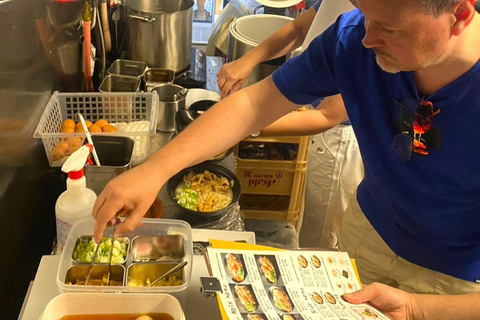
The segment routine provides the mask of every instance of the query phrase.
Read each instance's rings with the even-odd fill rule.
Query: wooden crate
[[[291,160],[246,159],[239,157],[238,145],[235,151],[236,161],[236,174],[242,186],[242,194],[240,200],[240,207],[242,211],[247,219],[272,220],[286,220],[295,225],[299,217],[303,191],[305,184],[307,166],[306,162],[309,139],[308,135],[300,137],[263,137],[247,139],[243,142],[269,143],[285,143],[298,145],[298,150],[295,159]]]

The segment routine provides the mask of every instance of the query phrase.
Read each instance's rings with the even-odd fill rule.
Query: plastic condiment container
[[[150,313],[166,313],[173,317],[174,320],[185,320],[184,312],[178,300],[173,296],[166,294],[135,294],[91,293],[65,293],[57,296],[49,302],[40,319],[41,320],[58,320],[65,316],[74,315],[97,314],[135,314],[142,315]]]
[[[143,236],[150,237],[156,237],[164,235],[177,235],[183,237],[183,247],[184,257],[180,261],[187,261],[188,263],[183,270],[183,284],[175,286],[134,287],[130,287],[124,282],[122,286],[95,286],[69,285],[64,283],[69,269],[74,265],[78,265],[72,258],[72,253],[75,247],[76,242],[79,237],[93,234],[93,229],[95,221],[93,218],[86,218],[78,221],[74,224],[69,235],[64,249],[61,258],[57,273],[56,282],[61,293],[72,292],[80,293],[89,292],[121,292],[156,293],[166,293],[175,296],[182,304],[186,303],[187,288],[190,283],[193,265],[193,245],[191,228],[189,224],[181,220],[159,219],[142,219],[142,224],[133,231],[120,236],[127,237],[131,244],[133,239]],[[129,266],[135,263],[132,259],[132,246],[129,246],[126,262],[122,264],[127,271]],[[104,236],[108,235],[110,230],[107,230]],[[127,280],[127,275],[124,279]]]

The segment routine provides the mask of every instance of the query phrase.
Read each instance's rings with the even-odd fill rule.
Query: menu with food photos
[[[347,302],[341,297],[344,293],[356,291],[361,287],[354,268],[347,253],[324,251],[268,251],[224,249],[208,248],[208,256],[213,277],[217,278],[221,282],[222,292],[218,294],[226,317],[231,320],[316,320],[320,319],[365,320],[371,319],[388,320],[386,316],[368,304],[353,305]]]

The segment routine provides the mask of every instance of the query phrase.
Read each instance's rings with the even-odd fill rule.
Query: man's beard
[[[385,72],[395,74],[402,71],[402,70],[398,63],[392,64],[393,63],[389,63],[385,60],[388,58],[391,60],[397,62],[394,58],[389,55],[384,53],[377,49],[373,49],[374,52],[376,57],[376,61],[380,68]]]

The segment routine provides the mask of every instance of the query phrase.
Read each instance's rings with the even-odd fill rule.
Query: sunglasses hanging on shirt
[[[413,99],[405,99],[401,101],[396,100],[396,103],[399,108],[397,119],[397,133],[394,137],[392,143],[392,147],[395,153],[405,161],[409,161],[412,157],[412,153],[425,156],[429,154],[428,148],[439,149],[441,145],[441,140],[442,132],[436,128],[432,126],[432,121],[434,117],[440,113],[440,109],[435,110],[431,102],[423,100],[419,102]]]

